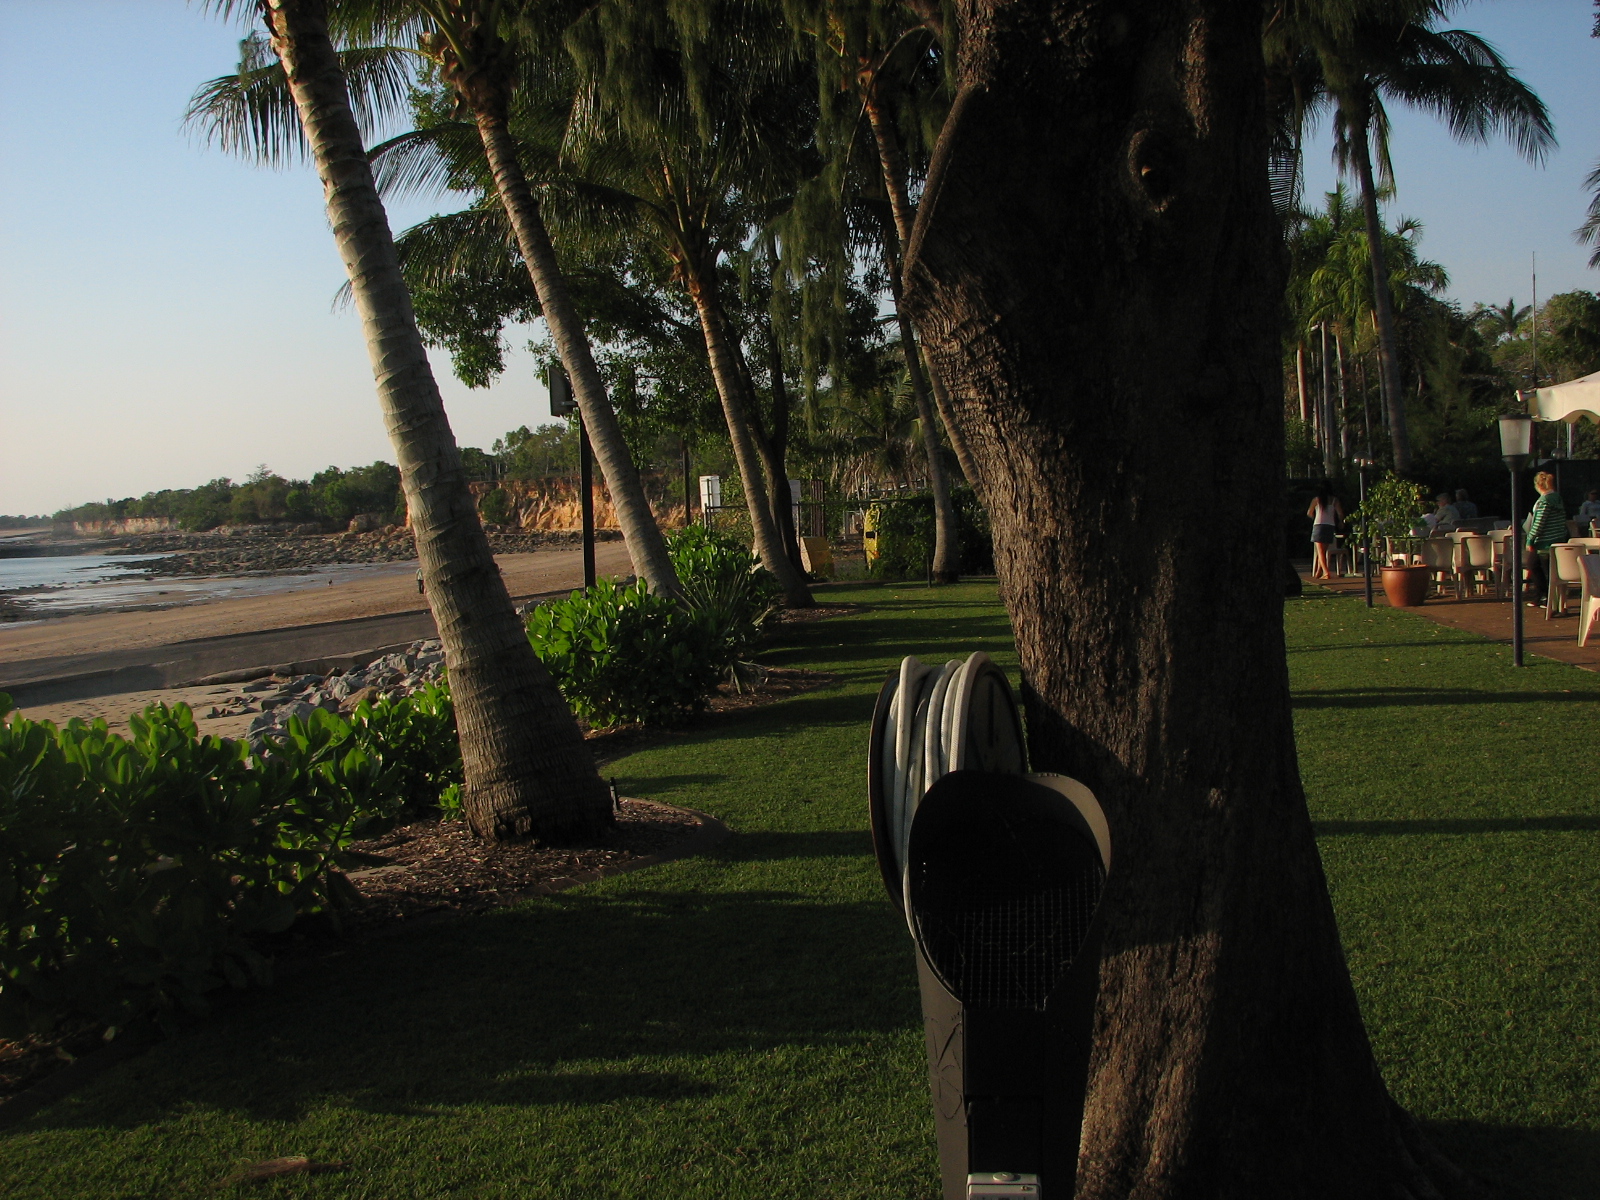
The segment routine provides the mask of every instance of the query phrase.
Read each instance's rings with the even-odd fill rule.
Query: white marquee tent
[[[1600,371],[1561,384],[1537,389],[1532,414],[1537,420],[1575,424],[1584,417],[1600,424]]]

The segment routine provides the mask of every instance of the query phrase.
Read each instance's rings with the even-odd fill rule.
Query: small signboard
[[[701,504],[703,510],[710,511],[718,510],[722,507],[721,498],[721,480],[719,475],[709,475],[699,477],[700,486]]]
[[[551,415],[557,417],[565,417],[577,412],[577,405],[569,377],[559,364],[552,364],[545,375],[549,394]]]

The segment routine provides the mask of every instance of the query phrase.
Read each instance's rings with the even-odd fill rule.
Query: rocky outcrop
[[[56,522],[52,527],[52,532],[96,536],[121,536],[164,532],[178,529],[176,519],[165,517],[143,517],[98,521]]]
[[[535,479],[474,482],[469,485],[480,509],[485,496],[498,489],[504,492],[509,502],[511,517],[506,525],[528,531],[576,531],[582,528],[580,488],[577,478],[556,476]],[[664,529],[682,525],[684,511],[680,479],[656,474],[642,476],[647,497],[657,521]],[[610,496],[597,470],[595,477],[595,524],[598,529],[617,529],[618,524]]]

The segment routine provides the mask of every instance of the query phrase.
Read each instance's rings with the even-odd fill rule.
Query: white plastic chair
[[[1494,544],[1488,536],[1478,534],[1461,539],[1459,546],[1457,573],[1463,577],[1469,589],[1492,587],[1498,598],[1502,593],[1501,583],[1496,567]]]
[[[1461,576],[1456,569],[1457,543],[1447,538],[1428,538],[1421,543],[1421,553],[1423,564],[1429,568],[1429,576],[1442,593],[1448,583],[1455,589],[1458,600],[1463,596]]]
[[[1581,598],[1584,577],[1579,560],[1590,557],[1581,548],[1565,544],[1557,544],[1552,549],[1550,561],[1550,575],[1546,606],[1546,620],[1558,613],[1565,614],[1568,590],[1575,588]]]
[[[1594,625],[1600,618],[1600,555],[1582,555],[1578,560],[1578,565],[1583,578],[1580,602],[1579,625],[1577,644],[1581,647],[1586,645]]]

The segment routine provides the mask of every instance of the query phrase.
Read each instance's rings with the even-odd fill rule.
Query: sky
[[[357,319],[332,305],[344,277],[322,209],[320,186],[308,166],[265,170],[206,146],[180,125],[185,104],[198,84],[233,69],[240,29],[180,0],[0,0],[0,513],[45,513],[78,503],[247,475],[262,463],[290,478],[390,457]],[[1588,37],[1593,9],[1582,0],[1478,0],[1459,9],[1451,23],[1488,36],[1551,108],[1560,145],[1541,166],[1530,166],[1504,145],[1461,146],[1432,118],[1397,108],[1393,114],[1398,194],[1389,211],[1423,222],[1422,253],[1450,271],[1450,295],[1464,303],[1528,299],[1530,256],[1538,253],[1540,295],[1600,285],[1571,233],[1586,215],[1582,180],[1600,156],[1600,42]],[[548,420],[547,400],[523,345],[537,330],[515,329],[506,374],[490,389],[471,391],[454,379],[442,352],[433,361],[458,442],[486,447],[507,430]],[[1335,183],[1325,133],[1307,151],[1307,202]],[[452,204],[418,199],[390,208],[396,231]]]

